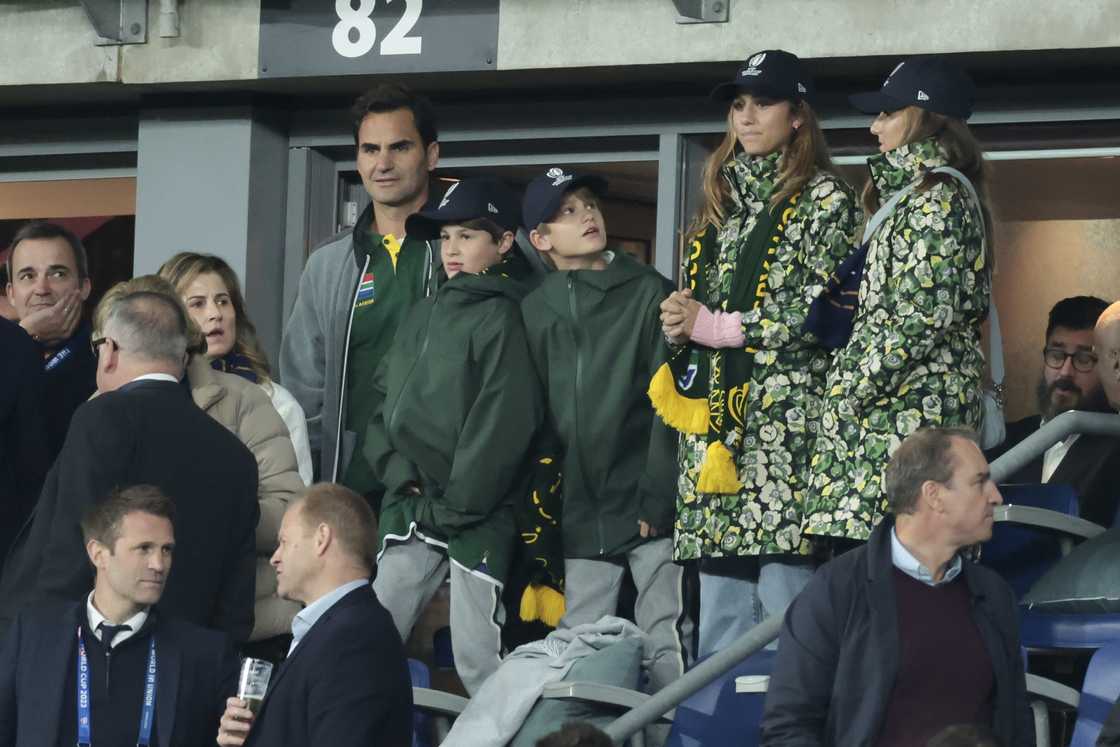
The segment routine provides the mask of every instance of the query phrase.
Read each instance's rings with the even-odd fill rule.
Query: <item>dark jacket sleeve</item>
[[[87,509],[107,497],[127,470],[133,456],[135,428],[131,427],[121,401],[107,397],[82,406],[76,411],[54,471],[41,496],[43,506],[55,506],[53,517],[41,547],[33,550],[40,564],[32,601],[55,600],[71,601],[81,599],[92,586],[92,573],[84,548],[79,522]]]
[[[15,405],[12,421],[15,427],[11,440],[3,439],[12,449],[11,463],[14,468],[12,473],[16,481],[14,494],[19,503],[9,515],[20,520],[30,512],[43,486],[50,462],[46,421],[43,416],[43,378],[41,364],[34,345],[30,344],[11,353],[21,355],[18,363],[20,370],[16,384]],[[1,547],[0,552],[6,551],[7,547]]]
[[[1008,747],[1032,747],[1036,744],[1034,721],[1026,688],[1024,658],[1022,654],[1018,623],[1017,601],[1012,590],[1000,578],[999,582],[1004,598],[1005,622],[1009,639],[1007,647],[1012,680],[1014,686],[1012,723],[1014,724],[1014,735]]]
[[[676,510],[679,438],[677,432],[666,424],[654,413],[651,422],[645,469],[639,483],[640,517],[660,532],[666,532],[672,528]],[[660,365],[664,361],[667,350],[660,321],[660,302],[672,292],[672,285],[664,281],[659,295],[653,295],[645,311],[641,332],[644,343],[644,353],[649,366],[645,381],[650,381]]]
[[[824,745],[826,724],[839,654],[840,633],[839,623],[847,606],[843,601],[832,599],[829,568],[815,574],[801,594],[795,599],[786,612],[779,640],[778,649],[766,699],[761,726],[763,747],[816,747]]]
[[[229,571],[218,597],[213,621],[215,628],[227,632],[237,644],[247,641],[253,628],[256,570],[255,533],[260,514],[260,507],[257,498],[257,470],[255,458],[245,449],[239,488],[232,493],[231,497],[237,507],[235,517],[236,529],[231,535],[234,544],[229,550]]]
[[[499,504],[506,499],[514,482],[522,478],[526,455],[533,437],[543,418],[543,396],[532,366],[523,325],[515,309],[504,308],[482,324],[473,355],[478,391],[460,431],[444,496],[438,500],[422,496],[417,499],[417,516],[421,523],[450,533],[486,519]]]
[[[322,258],[313,254],[301,278],[294,306],[283,333],[279,358],[280,379],[285,388],[290,391],[304,411],[313,464],[318,472],[322,442],[322,416],[326,375],[325,332],[319,312],[323,302],[317,297],[315,280],[318,273],[314,269],[322,267]]]

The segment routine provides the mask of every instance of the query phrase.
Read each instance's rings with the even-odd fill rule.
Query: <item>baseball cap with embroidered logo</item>
[[[566,194],[580,187],[586,187],[599,197],[605,195],[608,184],[605,178],[594,175],[568,172],[559,167],[551,167],[546,173],[535,178],[527,186],[522,203],[523,225],[529,232],[535,229],[541,224],[550,221],[559,210]]]
[[[850,96],[849,101],[858,110],[867,114],[890,113],[912,105],[943,115],[967,121],[973,112],[975,93],[974,85],[965,71],[946,58],[937,56],[921,56],[911,58],[899,63],[888,77],[879,91],[861,93]]]
[[[806,68],[797,56],[783,50],[764,50],[750,56],[739,68],[734,79],[716,86],[709,95],[714,101],[729,102],[741,93],[758,94],[784,100],[796,101],[804,99],[811,102],[815,94],[814,84]]]
[[[520,213],[515,193],[502,182],[496,179],[483,177],[464,179],[451,185],[436,208],[432,208],[410,215],[406,221],[406,234],[423,239],[438,239],[442,226],[486,217],[505,230],[516,231],[520,223]]]

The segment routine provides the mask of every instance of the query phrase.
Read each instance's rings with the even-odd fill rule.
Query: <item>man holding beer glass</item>
[[[234,691],[238,661],[227,636],[159,613],[153,606],[159,601],[171,568],[174,545],[174,505],[155,486],[139,485],[118,490],[89,509],[81,522],[87,555],[95,570],[94,590],[83,601],[62,603],[21,613],[0,645],[0,744],[18,746],[68,744],[103,747],[126,744],[190,747],[209,743],[226,697]]]
[[[270,561],[277,572],[278,595],[306,605],[292,622],[293,641],[285,662],[268,676],[262,663],[247,659],[238,696],[228,700],[220,723],[217,744],[229,746],[254,745],[305,747],[309,745],[405,747],[411,743],[411,684],[402,643],[388,612],[382,607],[370,585],[375,562],[376,521],[364,498],[340,485],[323,483],[311,486],[300,500],[290,505],[280,527],[278,548]]]

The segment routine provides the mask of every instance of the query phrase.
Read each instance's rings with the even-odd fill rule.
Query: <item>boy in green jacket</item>
[[[520,280],[530,269],[511,247],[519,218],[515,196],[499,182],[474,178],[455,183],[436,208],[409,216],[406,226],[409,236],[440,238],[445,281],[434,296],[418,303],[403,322],[373,384],[385,397],[369,428],[364,454],[386,490],[380,517],[378,570],[373,589],[393,618],[402,639],[406,641],[422,609],[450,573],[450,619],[454,657],[461,680],[472,696],[500,663],[503,613],[501,598],[516,535],[511,500],[525,485],[527,450],[543,416],[543,396],[530,359],[518,306],[526,291]]]
[[[623,253],[606,252],[607,235],[599,201],[607,186],[601,177],[573,175],[555,167],[529,184],[522,205],[524,225],[535,248],[550,258],[558,271],[550,274],[521,304],[530,349],[547,394],[550,416],[564,448],[562,468],[566,612],[559,626],[574,627],[616,613],[619,590],[627,565],[638,590],[635,621],[652,639],[651,690],[659,689],[683,674],[690,628],[683,599],[683,570],[673,563],[671,534],[676,500],[676,438],[655,415],[646,392],[662,342],[659,304],[673,289],[662,276]]]

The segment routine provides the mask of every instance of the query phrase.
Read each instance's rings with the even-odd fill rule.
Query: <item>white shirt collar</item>
[[[145,608],[124,622],[131,629],[118,632],[111,643],[114,647],[136,634],[145,623],[149,615],[149,609]],[[93,603],[93,593],[92,590],[87,598],[86,610],[90,629],[100,642],[102,635],[99,627],[107,619],[96,608]]]
[[[137,377],[131,380],[129,383],[144,380],[167,381],[167,382],[178,383],[179,379],[169,374],[163,373],[149,373]]]
[[[291,624],[293,639],[289,651],[289,655],[316,622],[336,603],[352,591],[371,584],[370,578],[358,579],[339,586],[308,605],[295,616]]]
[[[953,581],[960,573],[963,565],[959,553],[952,558],[941,580],[935,581],[932,572],[921,563],[901,542],[898,538],[894,526],[890,531],[891,543],[891,559],[894,566],[907,575],[931,587],[938,586]]]

